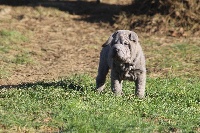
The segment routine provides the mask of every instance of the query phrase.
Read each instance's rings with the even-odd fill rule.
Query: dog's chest
[[[135,81],[140,73],[142,71],[138,69],[135,69],[135,66],[133,64],[123,63],[124,64],[120,64],[118,67],[120,68],[119,71],[120,69],[119,73],[119,77],[123,80],[128,80]]]

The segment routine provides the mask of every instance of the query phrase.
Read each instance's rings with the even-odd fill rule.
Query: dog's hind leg
[[[98,73],[98,74],[96,78],[96,88],[98,92],[102,92],[105,86],[106,76],[108,72],[109,68],[109,67],[104,68],[100,67],[99,66]]]

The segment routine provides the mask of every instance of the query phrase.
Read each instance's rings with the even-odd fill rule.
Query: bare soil
[[[23,43],[15,44],[29,51],[30,56],[31,54],[32,63],[22,64],[7,63],[0,60],[0,66],[9,70],[9,76],[0,79],[0,85],[14,85],[31,82],[37,82],[45,80],[57,80],[61,77],[69,76],[75,74],[86,73],[94,77],[97,73],[98,62],[101,46],[112,32],[116,30],[113,25],[115,16],[120,14],[121,9],[130,4],[133,0],[122,1],[124,0],[110,0],[104,1],[100,4],[96,4],[95,0],[91,1],[49,1],[45,1],[27,4],[8,5],[0,5],[0,30],[5,29],[19,31],[29,38],[29,41]],[[164,37],[160,38],[161,37],[150,36],[164,45],[166,45],[180,39],[169,39]],[[142,33],[138,32],[141,39],[146,38],[148,34],[143,35]]]

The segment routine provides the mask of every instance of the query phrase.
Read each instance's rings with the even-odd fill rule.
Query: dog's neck
[[[118,70],[118,71],[120,77],[119,78],[123,80],[126,79],[135,81],[137,79],[137,75],[142,72],[141,71],[141,70],[135,68],[135,64],[131,63],[114,63],[113,65],[116,69],[114,70]]]

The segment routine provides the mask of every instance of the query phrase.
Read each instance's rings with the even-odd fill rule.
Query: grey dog
[[[134,81],[136,86],[135,93],[138,97],[143,98],[145,94],[146,75],[145,58],[140,44],[138,38],[137,34],[135,32],[127,30],[119,30],[115,32],[114,32],[102,46],[103,47],[100,54],[100,59],[98,71],[98,74],[96,78],[96,88],[98,92],[102,92],[105,86],[106,76],[108,73],[109,69],[111,69],[111,88],[113,92],[117,95],[121,95],[123,94],[122,89],[122,84],[123,80],[127,80]]]

